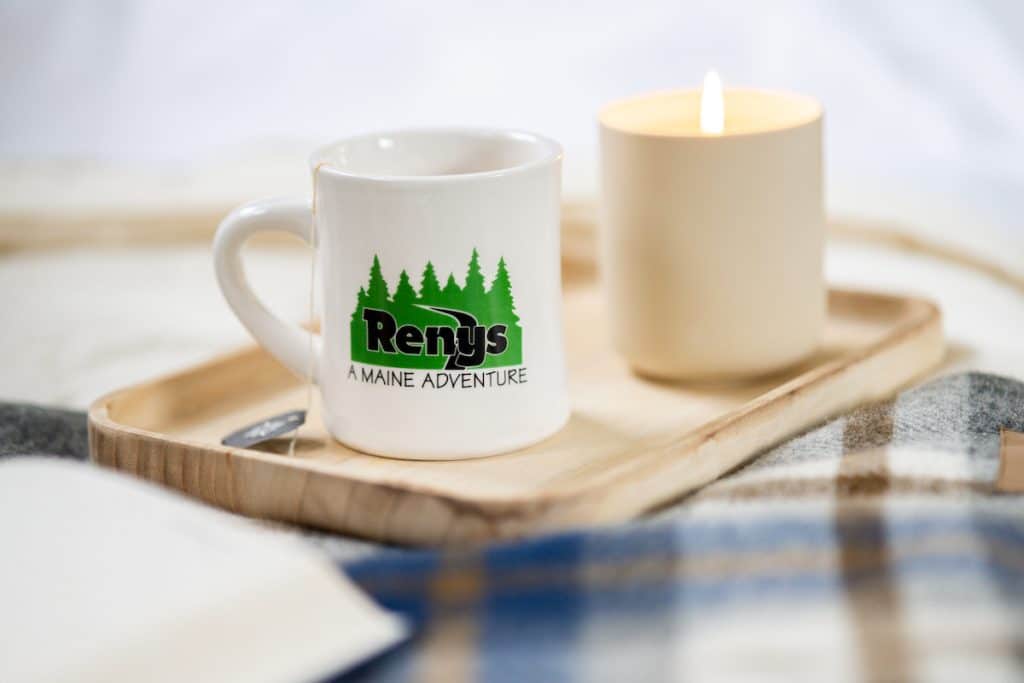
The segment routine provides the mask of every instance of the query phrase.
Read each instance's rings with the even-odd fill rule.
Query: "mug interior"
[[[532,133],[501,130],[453,129],[426,129],[369,134],[337,142],[318,151],[311,159],[312,166],[326,165],[330,170],[348,175],[373,178],[434,177],[500,173],[548,162],[558,159],[562,151],[557,143]]]

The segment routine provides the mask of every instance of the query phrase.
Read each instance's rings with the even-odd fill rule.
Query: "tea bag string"
[[[315,282],[318,245],[317,218],[317,204],[319,177],[320,170],[327,162],[319,162],[313,170],[313,186],[311,211],[310,249],[311,255],[308,297],[308,337],[307,370],[305,380],[305,412],[307,422],[310,418],[313,399],[313,375],[315,342],[314,344],[315,288]],[[293,458],[301,426],[300,424],[292,433],[289,443],[288,456]]]

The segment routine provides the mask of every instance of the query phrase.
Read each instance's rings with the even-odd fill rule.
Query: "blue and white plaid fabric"
[[[649,519],[623,527],[575,532],[472,550],[436,552],[390,550],[337,561],[382,604],[411,618],[418,633],[411,641],[339,680],[430,681],[891,680],[1024,681],[1024,497],[993,492],[998,469],[1000,427],[1024,431],[1024,385],[1011,380],[975,373],[945,378],[831,421],[760,456],[749,465]],[[317,542],[330,552],[341,553],[341,543],[322,536]]]

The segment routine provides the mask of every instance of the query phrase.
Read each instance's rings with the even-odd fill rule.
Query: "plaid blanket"
[[[1024,498],[992,491],[998,468],[1000,427],[1024,431],[1024,383],[989,375],[969,374],[943,378],[829,422],[761,455],[743,468],[645,521],[613,528],[575,532],[461,552],[406,551],[321,533],[305,533],[383,605],[408,616],[418,628],[415,638],[338,681],[771,680],[1024,680]],[[0,455],[35,452],[81,459],[87,457],[83,414],[0,405]]]
[[[990,375],[970,374],[943,378],[829,422],[766,453],[739,470],[646,521],[622,527],[584,531],[460,552],[383,551],[352,559],[352,547],[322,535],[317,539],[360,585],[384,605],[410,617],[419,627],[414,641],[338,680],[536,681],[543,680],[633,681],[664,680],[1024,680],[1024,498],[991,490],[998,470],[1000,427],[1024,430],[1024,384]]]

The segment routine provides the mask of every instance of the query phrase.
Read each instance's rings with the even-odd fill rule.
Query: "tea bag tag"
[[[242,428],[228,435],[221,441],[222,445],[240,448],[247,448],[296,430],[306,421],[306,410],[295,410],[270,417]]]
[[[1000,435],[1000,466],[995,488],[998,492],[1011,493],[1019,493],[1024,492],[1024,433],[1003,429]]]

